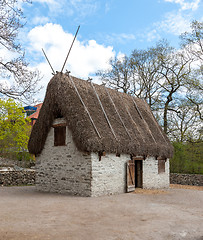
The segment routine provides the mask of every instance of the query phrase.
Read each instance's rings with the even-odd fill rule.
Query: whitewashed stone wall
[[[94,153],[91,153],[92,161],[92,187],[91,185],[92,196],[110,195],[113,194],[125,193],[126,191],[126,164],[129,159],[130,159],[130,155],[125,154],[121,154],[120,157],[116,157],[116,154],[106,154],[106,156],[102,156],[100,162],[99,159],[98,154]]]
[[[72,195],[89,196],[96,196],[117,194],[126,192],[126,164],[129,159],[130,161],[130,155],[122,153],[120,157],[116,157],[116,154],[107,154],[101,157],[101,161],[99,161],[98,153],[92,153],[90,154],[78,151],[73,141],[71,131],[66,127],[66,146],[54,146],[54,129],[51,128],[46,141],[43,151],[36,159],[36,186],[37,190],[48,192],[68,193]],[[158,160],[152,157],[150,157],[143,161],[143,188],[164,188],[169,187],[169,161],[168,159],[165,165],[165,173],[158,174]],[[58,124],[56,120],[54,124]]]
[[[149,157],[143,161],[143,188],[149,189],[158,188],[169,188],[170,181],[169,180],[169,160],[168,158],[165,164],[165,172],[161,173],[158,173],[158,160],[157,160],[153,157]]]
[[[91,196],[91,156],[87,154],[78,151],[72,139],[72,135],[68,128],[66,128],[66,146],[54,146],[54,130],[52,127],[49,133],[43,150],[41,154],[36,159],[36,188],[41,191],[50,192],[67,193],[73,195],[87,196]]]

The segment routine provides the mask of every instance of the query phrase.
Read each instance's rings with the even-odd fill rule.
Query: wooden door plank
[[[127,163],[127,192],[131,192],[135,190],[135,164],[133,160],[129,160]]]

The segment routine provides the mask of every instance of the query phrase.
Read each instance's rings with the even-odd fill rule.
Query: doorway
[[[135,187],[138,188],[142,188],[143,186],[143,161],[141,160],[135,160]]]
[[[143,168],[142,170],[143,163],[142,160],[129,160],[127,163],[127,192],[131,192],[135,190],[135,188],[142,188],[143,183],[142,176],[143,175],[142,172]]]

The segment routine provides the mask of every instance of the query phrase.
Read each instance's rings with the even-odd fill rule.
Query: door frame
[[[135,188],[142,188],[143,186],[143,160],[135,160]]]
[[[142,188],[143,186],[143,159],[141,158],[137,158],[137,159],[133,157],[132,159],[127,161],[126,166],[127,166],[126,169],[126,190],[127,192],[131,192],[135,190],[135,188]]]

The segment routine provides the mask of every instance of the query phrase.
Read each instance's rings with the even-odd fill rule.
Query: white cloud
[[[105,41],[111,44],[112,43],[118,42],[116,43],[125,44],[130,40],[135,40],[136,38],[137,37],[133,34],[119,33],[120,34],[113,33],[110,35],[103,36],[102,34],[102,38],[104,38],[107,40]]]
[[[110,2],[106,2],[105,5],[105,13],[108,13],[110,11],[111,7],[111,2],[109,1]]]
[[[72,8],[74,12],[78,12],[80,15],[80,17],[82,17],[93,14],[96,12],[99,6],[99,3],[97,1],[93,0],[69,0],[67,4]]]
[[[49,22],[49,18],[44,16],[37,16],[32,19],[32,23],[35,25],[44,24]]]
[[[147,35],[147,41],[150,42],[154,40],[155,39],[159,39],[160,37],[160,35],[158,34],[156,29],[154,29],[146,33],[145,38]]]
[[[165,0],[163,1],[174,3],[179,4],[181,8],[181,10],[190,10],[190,9],[194,11],[198,9],[199,5],[199,4],[201,0],[192,0],[188,2],[189,1],[181,0]]]
[[[0,48],[0,61],[2,61],[6,62],[10,61],[14,58],[20,57],[19,56],[19,54],[13,51],[10,51],[6,48]]]
[[[124,53],[120,52],[117,54],[117,59],[121,61],[123,61],[123,59],[124,59],[126,55]]]
[[[74,36],[72,34],[65,32],[61,26],[57,24],[49,23],[43,26],[38,26],[34,28],[30,31],[28,35],[29,43],[29,49],[30,53],[34,56],[39,56],[38,60],[39,62],[31,63],[41,71],[44,76],[42,83],[46,89],[46,85],[50,79],[51,75],[51,70],[48,64],[45,60],[41,61],[42,53],[41,48],[44,48],[45,51],[54,69],[54,70],[61,71],[61,69]],[[92,75],[97,71],[102,69],[104,70],[109,68],[109,59],[115,56],[115,52],[113,51],[113,47],[109,46],[106,47],[97,43],[94,39],[87,42],[82,42],[76,39],[67,62],[65,69],[70,70],[72,75],[85,79]]]
[[[93,14],[96,12],[99,6],[99,5],[98,1],[94,0],[59,0],[61,1],[55,0],[34,0],[32,1],[37,2],[41,4],[47,5],[51,14],[54,14],[55,16],[64,13],[62,14],[66,14],[66,16],[73,16],[76,12],[80,18],[83,17]]]
[[[65,11],[64,6],[66,6],[67,2],[66,0],[59,0],[61,1],[55,0],[33,0],[33,2],[36,2],[48,7],[49,10],[51,15],[55,15],[53,16],[59,15],[63,12]],[[71,13],[73,12],[69,11],[69,8],[65,9],[67,10],[66,13],[67,15],[71,15]]]
[[[191,31],[190,26],[193,19],[194,21],[194,13],[193,11],[198,9],[200,4],[201,0],[161,0],[163,1],[172,3],[177,4],[180,6],[175,10],[171,12],[166,12],[163,16],[161,21],[152,23],[152,27],[145,30],[144,31],[144,32],[138,34],[139,37],[141,41],[146,41],[151,42],[154,40],[159,40],[161,37],[161,35],[172,34],[178,36],[186,31],[189,32]],[[189,11],[184,11],[184,10],[188,10]]]
[[[54,6],[58,6],[60,3],[58,1],[54,0],[35,0],[32,2],[37,2],[42,4],[46,4],[50,7]]]
[[[180,35],[182,33],[186,31],[189,31],[190,27],[190,17],[183,16],[181,13],[175,13],[169,12],[171,13],[167,13],[164,20],[162,22],[156,23],[155,24],[156,28],[163,31],[170,33],[172,33],[176,35]]]

